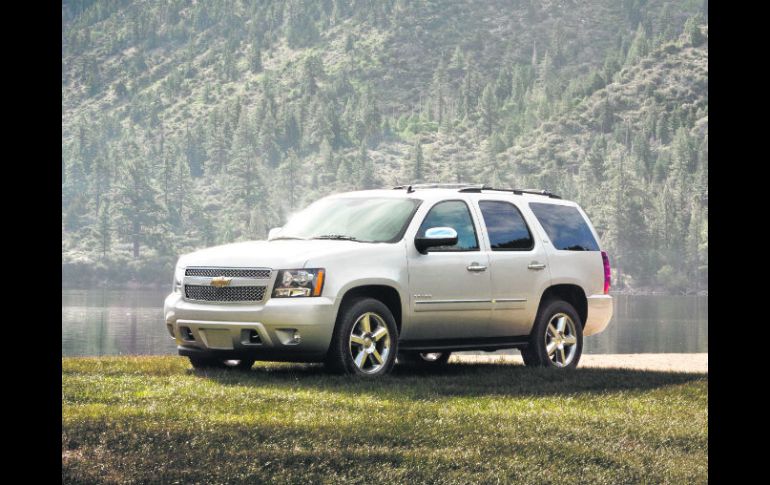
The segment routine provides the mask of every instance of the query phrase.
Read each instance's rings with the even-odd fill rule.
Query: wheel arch
[[[541,297],[539,306],[536,314],[539,315],[542,309],[548,301],[556,299],[565,301],[571,304],[575,309],[581,321],[581,326],[585,326],[588,313],[588,303],[585,291],[580,285],[563,283],[552,285],[545,289]]]
[[[335,322],[336,326],[339,322],[339,315],[346,304],[353,299],[363,297],[369,297],[380,301],[388,307],[392,314],[395,320],[398,333],[401,333],[403,314],[403,306],[401,294],[395,286],[385,283],[361,283],[363,284],[353,285],[344,291],[337,309],[337,316]]]

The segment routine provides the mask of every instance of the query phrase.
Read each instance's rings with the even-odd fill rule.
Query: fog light
[[[300,343],[301,339],[300,333],[298,329],[290,328],[284,328],[282,329],[276,329],[275,333],[278,339],[282,345],[296,345]]]
[[[195,341],[195,338],[191,331],[189,327],[180,327],[180,332],[182,336],[183,339],[187,341]]]
[[[242,329],[240,338],[241,344],[246,345],[261,345],[262,341],[260,336],[256,329]]]

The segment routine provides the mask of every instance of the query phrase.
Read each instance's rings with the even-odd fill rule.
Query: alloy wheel
[[[557,313],[550,320],[546,328],[545,337],[546,353],[553,364],[557,367],[567,367],[573,360],[577,350],[577,335],[574,322],[566,313]]]
[[[391,347],[391,340],[387,325],[381,316],[372,312],[366,312],[358,317],[352,327],[349,342],[350,354],[356,367],[364,373],[371,374],[378,372],[388,360]]]

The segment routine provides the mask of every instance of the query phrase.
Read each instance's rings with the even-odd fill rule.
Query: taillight
[[[603,259],[604,275],[604,294],[609,294],[610,285],[611,271],[608,255],[605,251],[601,251],[602,261]]]

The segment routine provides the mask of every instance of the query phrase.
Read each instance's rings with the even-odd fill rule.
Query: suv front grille
[[[228,302],[261,301],[264,297],[266,286],[251,286],[217,287],[201,285],[184,285],[185,297],[191,300]]]
[[[269,279],[271,274],[271,269],[255,268],[223,268],[191,267],[185,269],[185,276],[202,277],[216,277],[220,276],[229,277],[238,277],[260,279]]]

